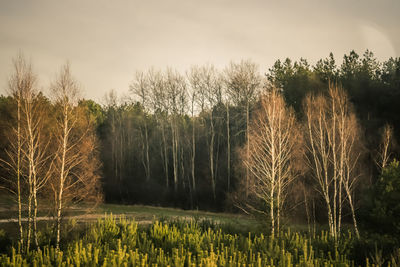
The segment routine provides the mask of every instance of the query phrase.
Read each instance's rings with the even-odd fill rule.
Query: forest
[[[344,266],[354,264],[368,265],[368,257],[379,265],[377,243],[383,250],[388,264],[399,264],[392,254],[400,245],[400,174],[398,141],[400,136],[400,57],[379,62],[371,51],[367,50],[362,54],[352,51],[337,60],[332,53],[312,65],[305,58],[277,60],[272,66],[259,66],[249,60],[228,63],[222,70],[210,65],[194,66],[182,73],[170,67],[163,70],[153,68],[133,73],[128,94],[119,95],[115,89],[106,94],[102,103],[80,97],[83,92],[73,74],[73,64],[63,65],[49,87],[41,89],[33,64],[20,53],[12,60],[13,72],[9,75],[7,94],[0,97],[0,189],[14,198],[18,208],[17,219],[19,253],[39,248],[41,237],[37,224],[37,215],[45,212],[54,218],[52,247],[31,254],[27,262],[35,261],[45,265],[43,258],[49,257],[49,264],[61,264],[66,259],[55,252],[62,248],[75,265],[79,265],[73,253],[74,246],[81,246],[80,251],[91,251],[90,243],[109,241],[111,247],[100,247],[98,253],[120,265],[124,263],[135,266],[140,263],[192,267],[193,253],[198,261],[193,265],[226,266],[241,264],[289,266],[291,262],[305,266],[331,264]],[[245,237],[219,231],[215,225],[207,230],[203,222],[189,223],[181,221],[175,224],[157,222],[140,234],[136,224],[110,219],[98,223],[84,239],[63,244],[63,216],[67,210],[83,203],[95,206],[101,203],[131,205],[136,204],[208,211],[246,214],[265,224],[269,242],[259,235]],[[293,225],[303,225],[308,234],[297,236],[286,229]],[[107,260],[91,261],[81,253],[83,265],[108,264]],[[101,232],[103,228],[121,239],[114,244],[111,237]],[[197,243],[186,237],[201,238],[202,247],[191,248]],[[368,251],[357,260],[357,245]],[[11,258],[22,264],[22,258],[13,252]],[[9,256],[3,255],[0,261],[11,265]],[[163,254],[153,246],[169,253],[163,258],[153,256]],[[179,248],[179,242],[190,242],[187,246]],[[344,245],[349,238],[358,242]],[[135,245],[126,235],[134,235]],[[46,211],[41,210],[41,203],[46,203]],[[375,258],[370,254],[375,244]],[[236,247],[229,247],[229,242],[237,243]],[[177,239],[172,238],[168,231],[172,231]],[[329,249],[330,261],[325,261]],[[269,245],[269,252],[261,250]]]

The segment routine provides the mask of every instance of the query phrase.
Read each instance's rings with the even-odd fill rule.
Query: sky
[[[46,92],[63,64],[69,62],[73,74],[83,91],[82,96],[101,102],[105,94],[114,88],[119,94],[126,94],[136,71],[145,71],[150,68],[163,69],[171,67],[183,72],[193,65],[213,64],[222,70],[229,62],[249,59],[258,64],[261,72],[266,72],[276,60],[288,57],[294,60],[305,58],[313,65],[318,59],[327,57],[332,51],[338,61],[352,50],[361,54],[367,49],[371,49],[380,61],[400,56],[400,0],[394,0],[259,0],[71,0],[65,1],[43,0],[0,0],[0,94],[6,94],[7,80],[12,72],[12,60],[21,50],[32,63],[34,70],[38,76],[40,88]]]

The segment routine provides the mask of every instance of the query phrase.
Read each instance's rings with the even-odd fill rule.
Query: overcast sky
[[[332,52],[339,61],[352,49],[361,54],[368,48],[373,51],[379,60],[400,56],[400,0],[303,0],[299,1],[235,0],[95,0],[70,0],[66,1],[42,0],[0,0],[0,94],[4,94],[13,59],[20,49],[32,62],[42,88],[46,89],[62,64],[69,60],[73,74],[81,84],[85,97],[100,101],[111,88],[125,94],[135,71],[154,67],[163,69],[168,66],[184,71],[194,64],[212,63],[221,69],[232,60],[250,59],[259,64],[261,70],[266,72],[277,59],[291,58],[296,60],[303,56],[312,63]]]

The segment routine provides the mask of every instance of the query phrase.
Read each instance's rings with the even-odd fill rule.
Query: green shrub
[[[0,256],[0,266],[27,266],[31,265],[42,266],[351,266],[384,261],[397,263],[400,254],[396,251],[389,255],[380,252],[382,247],[369,251],[364,248],[370,248],[370,241],[357,241],[350,232],[344,234],[336,241],[326,232],[322,231],[314,237],[307,234],[288,230],[282,231],[274,238],[261,233],[233,234],[225,231],[219,223],[208,221],[204,223],[199,220],[163,222],[156,221],[147,228],[139,229],[136,222],[109,216],[87,226],[88,230],[84,236],[67,242],[63,246],[61,251],[56,251],[53,245],[41,247],[38,251],[32,251],[25,255],[18,254],[14,248],[9,254]],[[364,252],[359,260],[354,261],[355,250],[360,250]]]
[[[398,160],[395,160],[383,170],[381,175],[367,195],[365,202],[367,202],[361,214],[366,230],[376,233],[385,234],[398,237],[400,242],[400,168]]]
[[[2,251],[6,251],[11,245],[11,240],[4,230],[2,229],[0,229],[0,252]]]

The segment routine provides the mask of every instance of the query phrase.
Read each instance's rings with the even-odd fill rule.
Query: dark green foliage
[[[79,103],[80,106],[84,106],[89,114],[90,121],[94,121],[95,123],[96,128],[100,126],[99,125],[103,123],[104,119],[103,109],[102,108],[99,104],[92,100],[81,100]]]
[[[367,229],[374,232],[383,234],[392,235],[393,237],[397,237],[397,242],[400,242],[400,168],[398,160],[393,160],[393,162],[383,170],[381,175],[375,183],[367,196],[366,204],[363,210],[363,221]]]
[[[267,75],[268,80],[276,86],[282,89],[286,102],[294,108],[297,113],[301,113],[302,102],[307,93],[325,89],[324,85],[316,75],[316,73],[321,73],[326,70],[318,70],[315,74],[306,59],[301,59],[297,62],[293,62],[288,57],[282,64],[280,60],[275,62],[275,63]],[[331,74],[324,74],[323,78],[326,78],[326,76]]]
[[[6,252],[5,251],[8,249],[11,244],[11,240],[9,236],[3,229],[0,229],[0,251]]]

